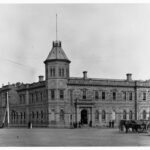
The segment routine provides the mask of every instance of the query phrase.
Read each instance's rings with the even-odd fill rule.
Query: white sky
[[[107,78],[122,79],[126,78],[126,73],[133,73],[133,79],[150,79],[150,4],[54,4],[8,4],[0,4],[0,71],[0,84],[5,83],[3,84],[19,82],[30,83],[38,81],[38,75],[45,75],[45,67],[43,62],[46,58],[51,49],[53,40],[55,40],[55,15],[58,14],[58,37],[62,42],[62,47],[69,59],[71,60],[70,69],[71,76],[76,77],[82,77],[82,72],[87,69],[89,78]]]

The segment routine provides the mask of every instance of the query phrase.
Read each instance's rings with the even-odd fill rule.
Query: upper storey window
[[[50,69],[50,75],[51,77],[55,77],[55,68],[53,67],[51,68]]]
[[[25,94],[21,94],[20,97],[20,104],[25,104]]]
[[[52,100],[55,99],[55,90],[51,90],[51,98]]]
[[[83,90],[83,99],[86,99],[86,90]]]
[[[126,100],[126,92],[124,90],[123,95],[123,100]]]
[[[132,100],[132,92],[129,92],[129,100]]]
[[[99,97],[98,91],[95,91],[95,99],[97,100]]]
[[[59,75],[60,77],[64,77],[64,68],[59,68]]]
[[[146,92],[144,92],[143,95],[143,100],[146,100]]]
[[[113,100],[116,100],[116,92],[113,92]]]
[[[105,92],[102,92],[102,100],[105,100]]]
[[[60,90],[60,99],[64,99],[64,90]]]

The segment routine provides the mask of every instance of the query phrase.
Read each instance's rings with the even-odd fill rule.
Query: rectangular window
[[[62,77],[64,77],[64,69],[62,67]]]
[[[64,90],[60,90],[60,99],[64,99]]]
[[[113,100],[116,100],[116,92],[113,92]]]
[[[102,92],[102,100],[105,100],[105,92]]]
[[[55,76],[55,68],[53,68],[53,76]]]
[[[25,104],[25,93],[23,96],[23,104]]]
[[[41,102],[43,98],[43,93],[41,91],[40,96]]]
[[[123,95],[123,100],[126,100],[126,92],[124,90]]]
[[[59,68],[59,75],[61,78],[61,68]]]
[[[86,99],[86,90],[83,90],[83,99]]]
[[[146,100],[146,93],[144,91],[143,96],[143,100]]]
[[[51,90],[51,99],[55,99],[55,90]]]
[[[37,103],[38,101],[38,92],[35,93],[36,101]]]
[[[32,104],[34,100],[34,96],[32,92],[31,97],[31,102]]]
[[[95,91],[95,99],[97,100],[99,97],[98,91]]]
[[[132,92],[130,92],[129,95],[129,100],[132,100]]]
[[[20,104],[22,104],[22,95],[18,96],[20,97]]]
[[[53,74],[53,70],[54,69],[50,68],[50,75],[52,78]]]

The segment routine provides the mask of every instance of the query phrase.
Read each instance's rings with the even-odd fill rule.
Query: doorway
[[[81,112],[81,124],[88,124],[88,113],[86,109],[83,109]]]

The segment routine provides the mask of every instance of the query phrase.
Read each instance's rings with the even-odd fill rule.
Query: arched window
[[[62,110],[60,110],[60,121],[64,121],[64,111]]]
[[[41,118],[43,118],[43,111],[41,111]]]
[[[123,113],[123,119],[126,120],[126,114],[127,116],[126,111],[127,110],[124,110]]]
[[[132,110],[130,110],[129,115],[129,120],[132,120],[133,116],[132,118],[133,114]]]
[[[106,118],[106,114],[105,110],[102,110],[102,120],[105,120]]]
[[[24,114],[24,120],[26,116],[25,115],[25,111]]]
[[[97,109],[95,112],[95,120],[98,121],[99,119],[99,111]]]
[[[20,112],[20,117],[22,121],[22,112]]]
[[[147,111],[143,110],[143,120],[146,120],[146,112]]]
[[[16,119],[18,119],[18,112],[16,112]]]
[[[18,121],[18,112],[16,112],[16,124]]]
[[[38,110],[37,113],[37,120],[39,116]]]

